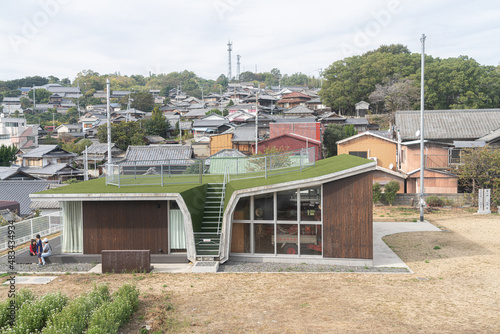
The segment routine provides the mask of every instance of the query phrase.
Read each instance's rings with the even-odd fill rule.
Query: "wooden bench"
[[[151,265],[151,259],[150,250],[102,250],[101,254],[102,260],[102,273],[113,273],[136,272],[150,272],[152,268]]]

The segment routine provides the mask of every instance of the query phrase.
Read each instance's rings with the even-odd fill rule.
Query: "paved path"
[[[402,267],[406,268],[412,272],[410,268],[386,245],[382,239],[383,236],[399,233],[410,232],[433,231],[441,231],[440,229],[427,222],[420,223],[420,222],[415,223],[405,222],[404,223],[398,222],[374,222],[374,229],[373,233],[374,241],[374,259],[373,261],[374,267]]]

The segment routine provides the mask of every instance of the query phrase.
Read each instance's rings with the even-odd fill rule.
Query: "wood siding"
[[[215,154],[224,149],[231,149],[233,148],[232,137],[233,139],[233,134],[222,134],[224,135],[220,135],[212,136],[210,138],[210,155],[211,155]]]
[[[372,192],[372,173],[366,173],[337,181],[326,183],[323,187],[323,227],[324,231],[323,240],[323,254],[325,258],[342,258],[373,259],[373,215]]]
[[[151,254],[162,254],[157,250],[162,249],[164,254],[168,254],[168,201],[115,201],[105,202],[94,201],[90,202],[83,202],[83,232],[84,254],[100,254],[102,250],[150,250]]]

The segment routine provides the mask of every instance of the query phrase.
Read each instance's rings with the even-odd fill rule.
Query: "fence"
[[[48,215],[39,217],[21,221],[13,224],[14,226],[14,239],[15,245],[19,245],[28,242],[38,234],[45,236],[62,230],[62,211]],[[9,225],[0,227],[0,251],[8,250],[8,242],[12,241],[9,237]]]
[[[301,171],[305,168],[315,165],[315,146],[310,148],[276,154],[253,157],[214,157],[204,160],[200,159],[182,160],[171,159],[167,160],[147,160],[108,165],[108,171],[106,175],[106,184],[115,186],[152,185],[158,185],[190,183],[203,183],[203,177],[209,176],[220,177],[220,183],[226,170],[230,180],[259,177],[265,177],[295,171]]]

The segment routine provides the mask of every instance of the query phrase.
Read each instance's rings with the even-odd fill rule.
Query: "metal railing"
[[[222,218],[223,213],[225,194],[226,184],[228,181],[228,179],[227,166],[226,169],[224,176],[222,188],[221,193],[221,198],[219,210],[218,221],[217,230],[217,234],[220,235],[221,233],[220,226]]]
[[[222,182],[223,176],[227,174],[227,181],[238,179],[264,177],[302,170],[315,164],[316,150],[314,146],[305,149],[261,156],[239,157],[212,157],[208,159],[187,159],[149,160],[137,161],[107,165],[106,184],[117,186],[157,185],[191,183],[203,183],[203,176],[220,176],[219,180],[212,182]]]
[[[62,211],[51,214],[17,222],[13,224],[14,228],[14,233],[9,234],[9,225],[0,227],[0,251],[8,250],[9,243],[13,241],[16,246],[30,241],[30,239],[35,238],[36,234],[40,234],[42,237],[62,230]],[[13,239],[10,239],[12,235]]]

